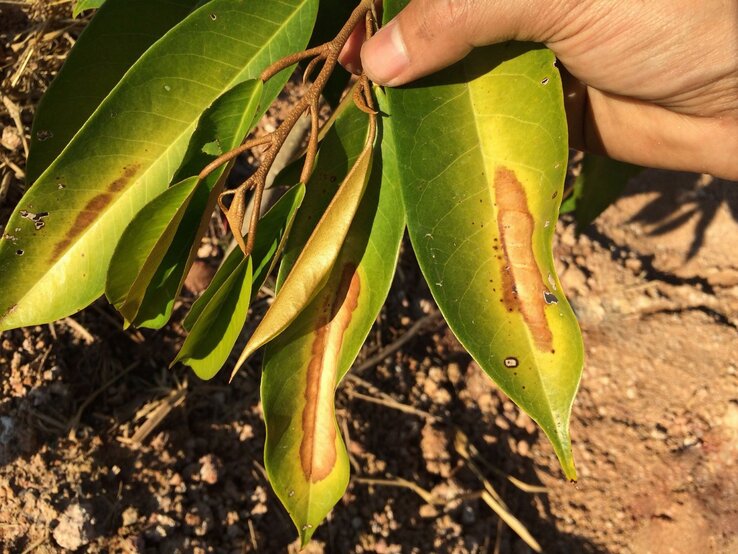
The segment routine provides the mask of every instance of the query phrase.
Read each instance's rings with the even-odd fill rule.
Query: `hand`
[[[397,87],[450,65],[466,56],[472,48],[513,39],[546,43],[562,63],[571,146],[641,165],[709,173],[722,178],[738,180],[738,0],[618,0],[412,0],[400,14],[363,45],[362,29],[346,46],[340,60],[351,70],[362,66],[374,83]]]

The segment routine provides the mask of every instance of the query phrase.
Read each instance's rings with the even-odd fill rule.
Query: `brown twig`
[[[317,154],[320,131],[319,114],[320,96],[336,66],[339,55],[356,26],[363,21],[367,27],[367,37],[371,36],[374,27],[373,0],[362,0],[333,40],[316,47],[292,54],[275,62],[263,71],[260,78],[265,82],[284,70],[303,60],[311,59],[305,71],[304,81],[308,81],[321,63],[320,69],[302,98],[296,103],[276,130],[262,137],[248,141],[211,162],[200,174],[201,180],[219,167],[256,146],[266,145],[263,160],[255,172],[238,187],[221,193],[218,198],[218,205],[224,213],[239,246],[245,255],[249,255],[253,248],[260,212],[260,207],[267,176],[277,155],[292,129],[304,114],[309,113],[311,120],[311,130],[300,182],[306,182],[313,170]],[[371,93],[371,85],[365,74],[360,76],[360,86],[356,88],[355,98],[358,107],[371,115],[370,136],[374,136],[371,130],[376,128],[376,114]],[[246,194],[254,190],[253,209],[250,220],[247,240],[243,239],[242,232],[246,211]],[[224,199],[231,197],[230,206],[226,207]]]

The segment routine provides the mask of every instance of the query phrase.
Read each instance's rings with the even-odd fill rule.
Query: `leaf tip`
[[[229,379],[229,383],[231,383],[235,377],[237,373],[250,356],[260,347],[258,346],[253,346],[251,339],[247,344],[235,365],[232,371]]]
[[[300,550],[303,551],[310,542],[315,529],[312,525],[306,524],[299,528],[300,544]]]
[[[555,452],[560,463],[563,472],[567,480],[571,482],[577,482],[577,473],[573,454],[571,441],[567,433],[565,437],[556,437],[560,440],[552,440]]]

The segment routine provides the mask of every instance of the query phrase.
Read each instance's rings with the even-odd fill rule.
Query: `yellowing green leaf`
[[[111,261],[106,286],[106,295],[128,322],[138,326],[151,326],[159,315],[161,324],[167,320],[179,287],[168,296],[159,289],[157,275],[170,266],[164,263],[170,251],[184,251],[185,263],[191,259],[210,218],[215,198],[220,189],[226,166],[217,169],[200,182],[196,176],[214,157],[202,151],[202,145],[213,142],[221,144],[229,150],[239,144],[253,127],[263,88],[261,80],[249,80],[236,86],[217,100],[202,116],[192,139],[183,165],[177,173],[182,176],[195,175],[172,187],[144,207],[127,227],[120,240]],[[187,191],[178,192],[186,185]]]
[[[309,179],[309,189],[285,248],[283,260],[280,265],[276,288],[278,292],[298,258],[350,169],[358,160],[366,146],[368,124],[367,115],[355,106],[350,93],[321,131],[324,135],[313,172]],[[298,176],[303,163],[299,163],[285,168],[284,174],[277,177],[275,184],[287,184]]]
[[[443,315],[462,344],[505,393],[539,424],[553,444],[567,478],[576,478],[569,434],[569,419],[583,364],[583,348],[579,328],[556,275],[552,252],[552,242],[567,164],[567,131],[561,83],[552,52],[531,44],[510,43],[477,50],[452,68],[405,89],[388,90],[389,106],[398,155],[400,180],[407,213],[409,233],[422,270]],[[388,2],[390,13],[402,3]]]
[[[164,255],[181,220],[186,206],[200,182],[197,177],[192,177],[166,190],[143,208],[128,226],[124,232],[112,258],[107,277],[106,294],[109,300],[129,323],[134,319],[143,299],[147,283],[158,266],[157,261]]]
[[[344,241],[364,192],[369,176],[373,156],[374,134],[371,129],[367,131],[364,149],[337,191],[283,284],[274,302],[267,312],[249,340],[234,369],[233,375],[253,352],[267,343],[286,328],[314,296],[317,291],[324,285]]]
[[[404,215],[399,188],[393,169],[391,146],[385,134],[382,140],[382,155],[375,158],[370,179],[351,226],[325,284],[310,303],[284,331],[270,342],[265,350],[262,383],[262,400],[267,431],[265,466],[272,486],[294,521],[304,546],[328,512],[343,495],[349,479],[349,461],[335,417],[334,398],[335,388],[353,363],[385,300],[393,277],[404,228]],[[321,204],[333,193],[311,182],[304,206]],[[343,139],[351,132],[351,127],[337,124]],[[353,120],[354,129],[366,129],[365,122]],[[344,155],[351,158],[359,154],[360,146],[355,151],[347,150]],[[322,152],[326,158],[336,155],[331,149]],[[315,177],[322,175],[323,171],[315,171]]]

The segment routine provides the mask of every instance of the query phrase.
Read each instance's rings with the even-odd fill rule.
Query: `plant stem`
[[[265,69],[260,77],[264,83],[277,74],[301,61],[312,58],[305,71],[304,80],[308,80],[321,61],[322,67],[304,95],[289,111],[284,120],[276,130],[262,137],[249,140],[240,146],[222,155],[205,167],[200,174],[200,180],[222,165],[229,162],[239,155],[258,146],[266,146],[264,157],[256,171],[237,188],[221,193],[218,198],[219,207],[224,213],[235,238],[244,255],[248,256],[253,249],[260,213],[260,208],[267,177],[277,155],[294,126],[305,113],[309,113],[311,120],[311,129],[300,181],[305,183],[312,172],[317,154],[320,128],[319,116],[320,96],[335,68],[341,51],[357,25],[364,21],[367,27],[367,37],[371,36],[374,24],[373,13],[373,0],[362,0],[334,39],[319,46],[295,53],[279,60]],[[372,128],[376,127],[376,114],[371,93],[371,86],[365,74],[360,75],[360,86],[355,89],[354,99],[361,110],[370,114]],[[246,195],[252,188],[254,209],[251,217],[246,242],[241,234],[246,212]],[[223,200],[232,195],[230,207],[226,207]]]

